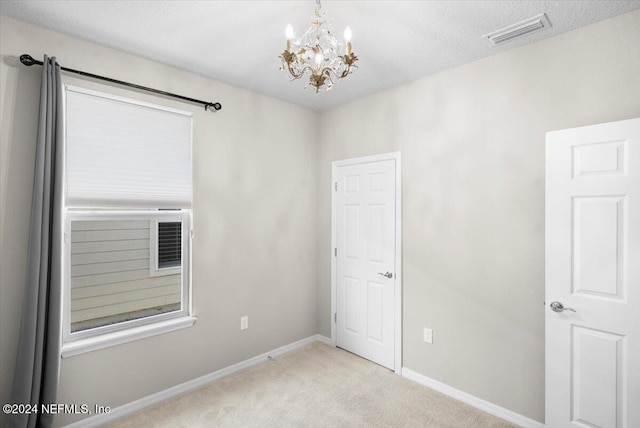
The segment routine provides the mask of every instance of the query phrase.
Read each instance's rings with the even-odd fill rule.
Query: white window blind
[[[192,182],[191,153],[192,131],[192,118],[191,113],[74,87],[66,86],[66,140],[67,206],[74,208],[191,208]]]

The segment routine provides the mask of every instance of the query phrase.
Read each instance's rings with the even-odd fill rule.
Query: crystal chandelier
[[[344,54],[340,56],[343,46],[343,42],[334,38],[330,31],[322,26],[325,22],[326,13],[321,10],[320,0],[316,0],[316,7],[311,26],[299,39],[294,38],[294,32],[292,26],[288,25],[286,29],[286,50],[279,56],[282,60],[281,70],[286,70],[294,80],[301,78],[305,73],[309,72],[309,84],[314,87],[316,94],[321,86],[327,84],[326,90],[330,91],[334,83],[350,74],[358,58],[352,51],[351,40],[352,33],[348,26],[344,32],[345,45]]]

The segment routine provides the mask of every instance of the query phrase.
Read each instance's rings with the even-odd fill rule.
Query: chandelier
[[[281,70],[286,70],[290,75],[292,81],[301,78],[305,73],[309,73],[309,84],[314,87],[316,94],[323,85],[327,84],[326,90],[330,91],[335,82],[349,75],[352,71],[352,67],[357,68],[355,63],[359,58],[352,52],[351,39],[352,33],[348,26],[344,32],[345,45],[344,54],[340,56],[343,46],[343,42],[334,38],[330,31],[322,26],[325,22],[326,13],[321,10],[320,0],[316,0],[316,9],[311,21],[312,25],[300,38],[296,39],[291,24],[286,27],[286,50],[279,56],[282,60]]]

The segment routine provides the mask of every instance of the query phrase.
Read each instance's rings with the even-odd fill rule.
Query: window
[[[191,173],[191,117],[190,113],[83,89],[66,86],[65,180],[66,185],[64,270],[65,278],[63,357],[191,325],[195,321],[190,312],[190,303]]]

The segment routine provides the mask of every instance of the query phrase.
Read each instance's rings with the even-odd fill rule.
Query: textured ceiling
[[[315,6],[314,1],[14,1],[1,0],[0,13],[104,45],[178,67],[234,85],[246,88],[317,110],[334,106],[508,49],[558,34],[639,8],[640,0],[622,1],[323,1],[322,6],[328,14],[330,27],[336,35],[340,35],[347,24],[353,29],[353,49],[360,59],[358,68],[353,75],[335,85],[332,92],[315,94],[311,88],[304,89],[305,81],[288,82],[279,67],[279,55],[284,49],[284,29],[290,22],[299,34],[307,28]],[[494,48],[481,36],[531,17],[545,12],[553,27]]]

